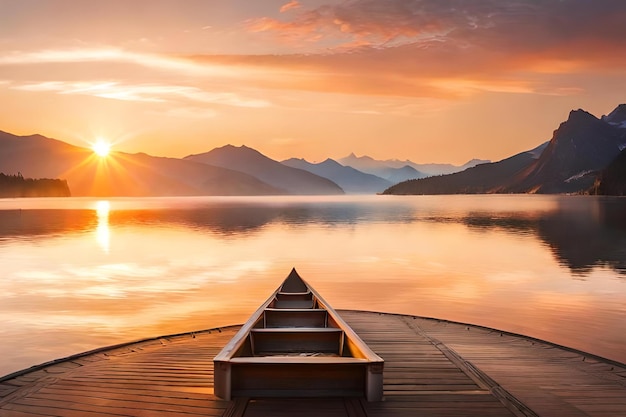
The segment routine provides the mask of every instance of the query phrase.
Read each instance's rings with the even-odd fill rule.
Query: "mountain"
[[[530,150],[513,156],[498,162],[481,164],[456,173],[406,181],[395,185],[385,190],[382,194],[398,194],[402,195],[417,194],[469,194],[502,192],[506,187],[511,185],[513,178],[536,160],[536,152]]]
[[[462,165],[456,165],[440,163],[434,163],[420,164],[407,160],[403,161],[394,159],[392,160],[383,161],[391,167],[400,168],[407,165],[428,176],[441,175],[445,175],[459,172],[477,165],[491,162],[490,160],[474,159],[471,160]]]
[[[398,166],[396,162],[379,161],[367,156],[357,157],[353,152],[349,156],[339,159],[338,162],[343,165],[351,167],[359,171],[380,177],[387,180],[392,183],[396,183],[402,181],[410,179],[427,177],[427,174],[418,171],[409,165]]]
[[[409,160],[404,160],[392,159],[383,161],[374,159],[368,156],[357,157],[353,152],[346,157],[338,159],[338,162],[345,166],[350,166],[360,171],[372,174],[386,179],[394,183],[410,179],[417,179],[437,175],[444,175],[459,172],[482,163],[488,163],[488,160],[473,159],[460,166],[456,166],[451,164],[418,164]]]
[[[381,176],[388,181],[394,184],[411,179],[423,178],[427,175],[423,173],[408,165],[403,166],[398,168],[388,167],[390,168],[381,168],[379,171]]]
[[[626,150],[625,148],[611,164],[601,172],[591,192],[594,194],[605,195],[613,195],[626,196]]]
[[[246,173],[255,177],[275,187],[284,190],[286,194],[318,195],[345,194],[340,186],[330,180],[301,169],[289,167],[267,157],[254,149],[244,146],[238,147],[227,145],[201,154],[187,156],[183,160],[209,164],[215,166],[227,168]]]
[[[553,193],[576,193],[590,188],[594,183],[597,173],[609,165],[618,155],[626,142],[623,130],[598,118],[583,110],[571,111],[567,121],[563,122],[554,133],[552,138],[538,160],[516,178],[516,183],[507,191],[516,192]]]
[[[601,121],[602,120],[614,126],[621,128],[626,128],[626,104],[620,104],[617,108],[607,115],[601,117]]]
[[[118,152],[112,153],[108,158],[97,158],[90,149],[73,146],[61,141],[39,135],[19,136],[0,131],[0,171],[8,175],[19,173],[25,177],[65,179],[73,196],[156,196],[179,195],[253,195],[280,194],[284,192],[249,175],[240,172],[179,159],[154,157],[144,154],[129,154]]]
[[[560,125],[549,142],[529,151],[521,153],[496,163],[482,164],[459,173],[410,181],[391,187],[384,192],[388,194],[441,194],[464,193],[573,193],[585,192],[592,186],[599,172],[610,164],[626,146],[626,128],[621,127],[626,117],[626,108],[622,105],[601,120],[583,110],[573,110],[567,120]]]
[[[317,175],[328,179],[339,185],[346,193],[361,194],[371,194],[381,192],[385,189],[393,184],[392,182],[371,174],[364,173],[348,166],[344,166],[329,158],[322,162],[317,164],[311,163],[303,159],[292,158],[281,162],[281,163],[290,167],[305,170]]]

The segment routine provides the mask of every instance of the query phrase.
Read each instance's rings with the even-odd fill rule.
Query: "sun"
[[[111,144],[105,140],[103,139],[98,139],[92,146],[92,151],[93,149],[94,153],[101,157],[105,157],[108,156],[111,150]]]

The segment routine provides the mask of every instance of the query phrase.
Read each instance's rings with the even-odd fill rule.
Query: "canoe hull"
[[[369,401],[382,400],[384,361],[370,349],[313,288],[300,278],[294,268],[285,281],[251,317],[234,337],[214,359],[215,395],[226,400],[236,397],[364,397]]]

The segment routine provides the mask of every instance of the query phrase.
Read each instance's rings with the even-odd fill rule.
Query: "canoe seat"
[[[283,300],[276,300],[272,303],[272,307],[278,309],[312,309],[316,306],[314,300],[295,300],[285,299]]]
[[[250,339],[253,356],[263,356],[280,355],[299,354],[305,356],[312,356],[315,354],[326,354],[342,356],[343,351],[344,333],[341,328],[265,328],[251,329],[250,334]]]
[[[311,327],[327,327],[328,319],[328,315],[326,310],[309,308],[303,309],[288,309],[284,308],[280,309],[272,308],[267,308],[264,312],[264,328],[279,328],[290,327],[294,328]]]
[[[360,365],[367,364],[368,360],[366,359],[350,357],[343,357],[332,355],[306,356],[286,355],[283,356],[273,355],[271,356],[239,357],[233,358],[231,363],[236,364],[305,364],[309,365],[330,364],[347,364]]]
[[[276,295],[276,299],[279,300],[312,300],[313,296],[311,292],[307,292],[290,293],[282,292],[278,292]]]

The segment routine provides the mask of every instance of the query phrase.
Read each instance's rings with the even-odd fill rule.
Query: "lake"
[[[524,334],[626,362],[626,199],[581,196],[496,195],[452,196],[231,197],[12,199],[0,200],[0,339],[0,375],[90,349],[148,337],[243,323],[294,268],[335,308],[403,313],[471,323]]]

